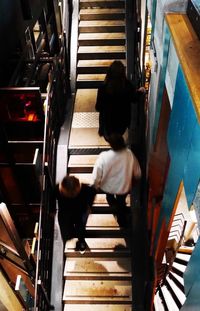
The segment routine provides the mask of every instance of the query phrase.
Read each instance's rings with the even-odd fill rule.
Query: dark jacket
[[[87,217],[89,213],[89,209],[92,205],[96,194],[96,190],[93,187],[83,183],[81,189],[80,193],[74,198],[68,198],[61,194],[59,190],[59,185],[57,184],[55,189],[56,195],[58,202],[58,220],[60,227],[62,237],[64,241],[71,238],[76,236],[83,239],[85,234],[85,228]]]
[[[122,135],[124,134],[127,128],[129,128],[131,119],[131,104],[136,100],[137,94],[134,86],[126,79],[126,84],[124,89],[114,94],[109,94],[104,83],[98,90],[96,103],[95,108],[99,113],[99,136],[107,136],[114,132],[114,133],[118,133]]]

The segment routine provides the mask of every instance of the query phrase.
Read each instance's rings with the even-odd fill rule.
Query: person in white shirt
[[[123,137],[119,134],[112,134],[108,137],[108,141],[111,147],[108,151],[101,152],[98,157],[95,163],[92,174],[92,185],[98,190],[105,192],[107,201],[110,206],[115,206],[117,211],[117,219],[120,226],[125,226],[125,216],[124,218],[126,203],[126,198],[132,187],[134,180],[137,180],[141,178],[141,169],[139,163],[137,159],[133,153],[126,145]]]

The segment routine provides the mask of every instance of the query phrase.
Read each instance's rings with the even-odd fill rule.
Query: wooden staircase
[[[102,81],[104,80],[107,69],[114,59],[121,59],[125,65],[126,63],[125,30],[125,1],[90,1],[80,1],[80,15],[78,43],[77,66],[77,88],[97,88]]]
[[[83,310],[90,310],[91,308],[95,311],[106,310],[112,311],[116,310],[121,311],[128,311],[132,310],[132,287],[131,283],[132,275],[131,251],[130,244],[131,246],[129,227],[121,231],[113,214],[113,210],[107,205],[104,194],[97,194],[93,209],[88,219],[86,228],[87,230],[86,236],[86,241],[88,248],[84,254],[75,251],[76,239],[71,240],[66,243],[65,251],[66,259],[64,273],[65,282],[63,298],[64,304],[64,311]]]
[[[81,0],[79,6],[79,28],[77,62],[77,74],[74,110],[68,150],[68,173],[77,176],[81,181],[90,183],[91,173],[98,154],[102,151],[109,148],[108,143],[97,134],[99,125],[98,114],[95,110],[95,106],[97,94],[97,89],[104,80],[107,69],[114,59],[120,59],[126,66],[125,25],[125,0],[98,0],[94,1],[88,0]],[[129,223],[126,228],[120,228],[114,216],[115,210],[107,205],[105,194],[97,193],[92,211],[88,219],[86,229],[86,242],[88,247],[83,255],[75,250],[76,238],[67,242],[65,248],[66,259],[64,273],[65,283],[63,297],[64,311],[84,311],[88,310],[99,311],[132,311],[132,277],[131,246],[131,227]],[[130,208],[130,197],[128,197],[127,204]],[[127,216],[130,220],[130,211]]]

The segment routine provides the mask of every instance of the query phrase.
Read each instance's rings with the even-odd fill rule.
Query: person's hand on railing
[[[146,91],[145,87],[140,87],[137,91],[142,93],[145,94],[146,92]]]

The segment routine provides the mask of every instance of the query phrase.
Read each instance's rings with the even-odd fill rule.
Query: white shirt
[[[134,155],[130,149],[126,148],[119,151],[110,150],[100,153],[97,159],[93,169],[92,178],[92,182],[96,189],[100,189],[106,193],[115,194],[126,194],[131,190],[133,177],[137,179],[141,177],[141,171],[139,163],[137,159]]]

